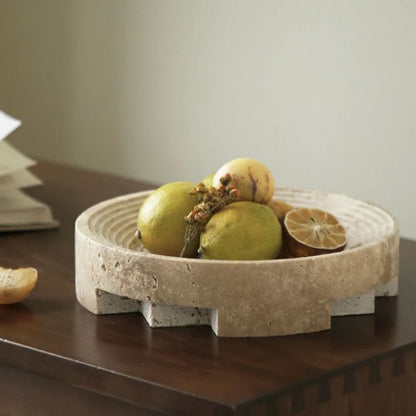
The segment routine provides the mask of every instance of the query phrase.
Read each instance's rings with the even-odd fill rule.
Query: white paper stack
[[[54,219],[48,205],[33,198],[24,193],[22,189],[42,184],[41,180],[31,173],[28,169],[36,164],[35,161],[25,156],[3,139],[20,126],[21,122],[9,116],[0,110],[0,231],[10,231],[55,228],[58,224]]]

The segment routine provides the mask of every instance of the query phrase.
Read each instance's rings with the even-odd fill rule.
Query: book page
[[[0,176],[8,174],[20,170],[25,169],[32,166],[36,164],[36,162],[21,153],[8,143],[4,140],[0,142]]]
[[[9,174],[0,176],[0,193],[13,189],[23,188],[41,185],[42,181],[30,172],[26,170],[20,170]]]
[[[8,115],[2,111],[0,109],[0,141],[4,139],[6,137],[18,127],[21,125],[21,121],[14,118]]]
[[[48,205],[32,198],[18,189],[42,184],[42,181],[26,169],[36,164],[35,161],[25,156],[3,139],[21,125],[20,121],[6,114],[0,110],[0,232],[31,230],[54,228],[58,226],[57,221],[53,218],[52,213]]]
[[[50,208],[45,204],[33,198],[18,190],[10,190],[12,191],[7,191],[0,194],[0,225],[4,226],[45,223],[55,223]]]
[[[25,231],[46,230],[53,229],[59,227],[59,222],[58,222],[54,220],[53,222],[49,223],[42,223],[24,224],[20,224],[4,225],[0,224],[0,233],[5,232]]]

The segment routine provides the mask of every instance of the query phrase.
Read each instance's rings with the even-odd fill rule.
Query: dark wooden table
[[[149,188],[147,184],[48,163],[41,163],[32,170],[45,181],[44,186],[33,189],[30,193],[50,204],[62,226],[57,230],[0,234],[0,263],[6,267],[34,266],[39,270],[39,283],[32,295],[20,304],[0,306],[0,415],[172,415],[349,415],[416,415],[416,242],[401,239],[400,256],[400,285],[398,298],[377,298],[375,315],[332,318],[332,330],[311,334],[283,337],[240,339],[217,338],[209,327],[150,329],[144,319],[136,314],[95,316],[78,304],[74,293],[74,220],[85,208],[104,199]]]

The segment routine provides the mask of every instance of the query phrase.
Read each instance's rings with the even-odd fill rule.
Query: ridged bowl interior
[[[295,207],[305,207],[318,208],[330,212],[339,220],[346,230],[348,235],[348,243],[346,249],[350,249],[382,240],[392,234],[395,228],[395,222],[391,215],[382,209],[372,204],[351,198],[345,195],[308,190],[281,188],[275,190],[275,197],[283,200]],[[137,216],[140,207],[151,191],[147,191],[128,195],[110,200],[91,208],[92,212],[88,222],[88,227],[91,233],[104,243],[121,247],[127,249],[151,254],[144,248],[139,239],[135,237]]]

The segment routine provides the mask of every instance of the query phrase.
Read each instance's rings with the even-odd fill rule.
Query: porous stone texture
[[[104,291],[99,289],[95,289],[95,295],[97,299],[97,303],[96,314],[104,314],[125,313],[136,312],[141,311],[141,302],[135,299],[133,299],[123,296],[118,296]]]
[[[383,285],[379,287],[375,290],[375,295],[379,297],[388,296],[396,296],[398,293],[398,276],[396,276]]]
[[[108,313],[141,312],[152,326],[210,325],[218,336],[238,337],[284,335],[317,331],[330,328],[331,315],[372,313],[375,295],[393,295],[397,293],[399,235],[396,222],[388,213],[376,206],[341,195],[314,191],[277,189],[275,195],[295,206],[307,206],[325,209],[337,217],[348,232],[348,246],[343,252],[304,258],[279,259],[266,261],[223,261],[179,258],[149,254],[135,237],[136,220],[139,207],[150,191],[127,195],[97,204],[84,212],[76,221],[76,294],[80,303],[94,314]]]
[[[211,309],[186,307],[176,306],[160,305],[145,301],[141,301],[141,312],[151,327],[187,326],[192,325],[209,325],[211,317]]]
[[[369,314],[374,313],[375,309],[375,291],[373,290],[364,294],[347,298],[337,299],[332,302],[331,309],[331,316],[341,316],[350,315]]]

